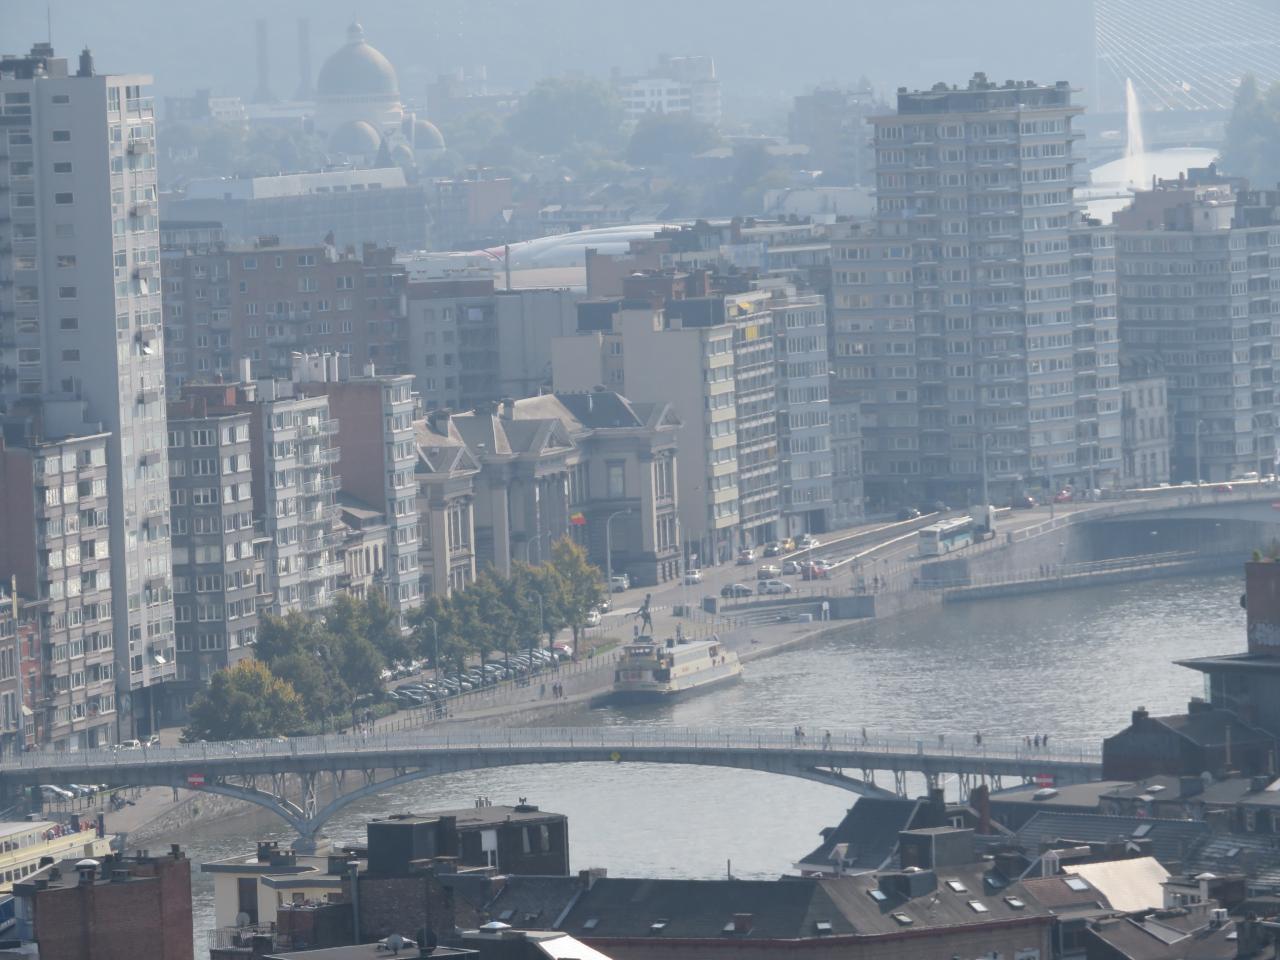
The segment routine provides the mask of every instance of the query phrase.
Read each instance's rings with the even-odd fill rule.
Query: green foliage
[[[620,140],[623,114],[621,103],[607,85],[593,78],[574,76],[545,78],[521,98],[516,111],[507,119],[507,131],[518,146],[540,153],[562,152],[579,143],[615,144]]]
[[[184,740],[215,740],[246,739],[276,736],[296,730],[303,723],[303,708],[298,694],[289,683],[276,677],[266,665],[256,660],[244,660],[229,670],[220,671],[213,676],[210,687],[199,695],[191,707],[189,724],[184,731]]]
[[[714,127],[685,114],[664,114],[652,113],[640,119],[632,133],[627,150],[627,158],[630,163],[642,166],[658,165],[673,157],[682,158],[701,153],[718,145],[720,139]]]
[[[1224,173],[1247,178],[1252,186],[1259,189],[1271,188],[1280,181],[1280,83],[1274,84],[1265,91],[1261,91],[1254,75],[1245,75],[1237,91],[1231,116],[1227,124],[1224,145],[1219,165]]]
[[[419,610],[409,616],[419,654],[432,659],[438,638],[442,662],[460,667],[470,655],[484,659],[494,652],[509,653],[543,645],[543,633],[549,640],[566,627],[574,629],[575,650],[589,610],[601,602],[601,571],[588,562],[585,550],[567,537],[551,545],[551,562],[536,566],[516,563],[510,576],[498,576],[486,570],[465,590],[455,592],[446,598],[430,597]]]

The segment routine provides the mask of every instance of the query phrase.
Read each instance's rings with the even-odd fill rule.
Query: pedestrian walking
[[[868,743],[868,737],[867,730],[864,725],[861,729],[861,739],[863,744]]]
[[[829,730],[825,730],[823,738],[823,750],[829,750],[831,749],[832,736]]]
[[[1047,734],[1042,736],[1042,743],[1047,751],[1048,745],[1049,737]]]
[[[1033,739],[1033,744],[1036,749],[1039,749],[1041,743],[1041,739],[1039,735],[1036,735]]]

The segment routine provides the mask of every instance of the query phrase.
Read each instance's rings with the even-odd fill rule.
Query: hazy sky
[[[151,72],[159,95],[183,94],[204,85],[218,92],[248,95],[254,87],[254,19],[266,12],[272,36],[272,85],[277,95],[290,96],[297,85],[296,18],[307,15],[311,23],[313,76],[327,54],[343,43],[345,28],[354,16],[363,23],[367,36],[396,66],[404,94],[417,98],[439,71],[484,64],[493,83],[521,88],[543,75],[574,70],[605,76],[612,66],[639,72],[661,52],[713,55],[725,86],[725,100],[781,101],[823,80],[850,83],[863,73],[885,88],[926,85],[941,79],[960,83],[979,68],[995,79],[1068,80],[1087,87],[1091,78],[1091,0],[791,0],[453,0],[219,0],[207,4],[176,0],[0,0],[0,48],[18,53],[46,35],[46,6],[51,11],[54,48],[69,56],[88,43],[102,70]]]

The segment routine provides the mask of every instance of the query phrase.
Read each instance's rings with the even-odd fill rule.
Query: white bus
[[[925,556],[940,556],[974,543],[977,524],[972,517],[964,516],[941,521],[923,528],[919,532],[920,555]]]

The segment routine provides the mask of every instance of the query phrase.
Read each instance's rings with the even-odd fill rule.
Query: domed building
[[[411,146],[415,153],[444,151],[445,147],[445,140],[440,130],[432,122],[408,113],[404,118],[401,129],[405,139]]]
[[[381,144],[381,135],[369,122],[362,120],[353,120],[341,124],[329,135],[328,146],[331,151],[353,157],[369,157],[377,154]]]
[[[316,129],[329,136],[332,149],[339,150],[333,139],[340,136],[346,144],[356,144],[363,135],[351,124],[366,124],[378,137],[372,148],[375,153],[384,133],[400,129],[404,114],[395,69],[382,53],[366,41],[360,23],[349,26],[347,43],[328,58],[321,67],[316,84]]]

